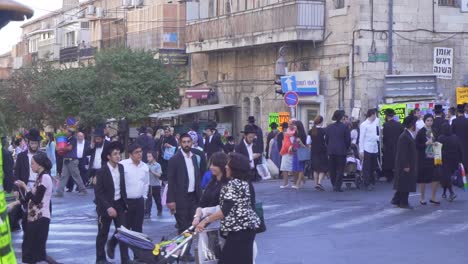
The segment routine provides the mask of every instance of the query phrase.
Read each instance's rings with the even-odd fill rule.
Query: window
[[[259,124],[261,124],[261,102],[259,97],[255,97],[254,100],[254,116],[257,121],[255,121]]]
[[[458,0],[438,0],[438,5],[440,6],[455,7],[459,7],[458,2]]]
[[[243,100],[243,120],[247,120],[250,115],[251,106],[250,99],[251,98],[245,97]]]
[[[335,9],[341,9],[345,7],[345,0],[333,0]]]
[[[74,30],[73,32],[70,32],[66,33],[65,37],[66,39],[66,47],[76,46],[75,34]]]
[[[33,38],[35,39],[30,39],[29,42],[29,53],[34,53],[38,51],[38,42],[39,38]]]
[[[89,29],[89,22],[81,22],[81,28],[84,29]]]

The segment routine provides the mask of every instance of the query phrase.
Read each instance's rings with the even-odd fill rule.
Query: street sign
[[[292,90],[296,92],[297,92],[298,95],[303,96],[317,96],[319,93],[319,76],[320,72],[318,71],[303,71],[299,72],[289,72],[289,74],[295,78],[295,85],[296,89]]]
[[[282,78],[281,76],[282,91],[285,93],[291,91],[295,91],[297,90],[296,81],[296,77],[294,76],[283,76]]]
[[[284,100],[287,106],[290,107],[294,107],[298,105],[299,99],[298,95],[297,93],[293,91],[288,91],[284,96]]]

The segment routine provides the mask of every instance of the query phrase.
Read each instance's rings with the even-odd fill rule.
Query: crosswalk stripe
[[[54,217],[53,220],[55,221],[59,221],[76,220],[81,220],[79,221],[87,220],[91,220],[95,221],[97,218],[97,216],[65,216],[63,217]]]
[[[97,231],[97,224],[63,224],[54,223],[50,224],[50,229],[53,230],[61,230],[78,229],[96,229]]]
[[[268,215],[264,218],[267,220],[275,218],[282,216],[299,212],[310,209],[312,209],[320,207],[321,206],[315,205],[311,205],[309,206],[305,206],[294,209],[281,212],[281,211],[277,213]]]
[[[266,210],[273,209],[281,206],[277,204],[274,205],[263,205],[263,209]]]
[[[79,237],[95,237],[97,234],[97,229],[96,232],[86,232],[82,231],[72,232],[55,232],[53,231],[49,232],[49,237],[62,236]]]
[[[292,227],[296,226],[328,217],[333,216],[338,214],[352,211],[356,209],[362,208],[364,207],[358,206],[352,206],[352,207],[337,209],[332,210],[319,213],[311,216],[300,218],[295,220],[280,224],[277,226],[284,227]]]
[[[391,226],[384,229],[386,231],[393,231],[397,230],[401,228],[414,226],[423,224],[437,219],[447,214],[455,212],[458,212],[458,210],[437,210],[435,211],[430,213],[414,219],[407,220],[397,224]]]
[[[397,215],[402,213],[406,211],[405,210],[397,208],[390,208],[392,209],[387,209],[374,214],[361,216],[351,220],[335,224],[328,226],[331,228],[338,229],[342,229],[347,227],[361,224],[373,221],[379,219],[394,215]]]
[[[73,239],[65,240],[61,240],[49,239],[51,240],[47,240],[47,245],[78,245],[76,244],[83,245],[95,245],[96,240],[79,240]],[[14,240],[14,243],[22,243],[22,240],[16,239],[18,240]]]
[[[66,248],[47,248],[46,251],[48,253],[59,253],[64,252],[70,250]],[[20,244],[16,244],[14,245],[14,249],[15,253],[21,254],[22,253],[21,244],[20,242]],[[17,247],[15,246],[18,245]]]
[[[64,204],[63,206],[61,205],[54,205],[52,201],[52,215],[65,213],[69,213],[70,212],[70,208],[69,206]],[[91,203],[89,204],[73,207],[73,209],[75,212],[80,211],[85,211],[85,209],[92,210],[94,211],[96,205]]]
[[[467,230],[468,230],[468,223],[460,223],[462,224],[457,224],[447,228],[443,230],[438,232],[438,234],[443,235],[449,235],[463,232]]]

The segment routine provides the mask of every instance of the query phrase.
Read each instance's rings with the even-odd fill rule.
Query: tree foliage
[[[0,83],[0,110],[5,116],[5,126],[11,129],[19,127],[42,127],[46,124],[55,125],[62,124],[67,116],[76,116],[82,124],[93,125],[107,118],[125,118],[131,121],[136,121],[146,118],[149,114],[160,110],[177,106],[178,100],[178,89],[184,80],[179,79],[179,74],[175,69],[166,67],[152,57],[151,53],[143,51],[133,51],[127,48],[105,50],[96,54],[94,63],[86,66],[82,65],[78,68],[60,69],[53,68],[50,64],[42,62],[31,68],[23,68],[14,72],[11,80]]]

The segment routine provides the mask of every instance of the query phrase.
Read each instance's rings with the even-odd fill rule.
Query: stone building
[[[319,93],[315,96],[301,96],[297,111],[297,117],[307,124],[319,113],[329,122],[333,111],[340,107],[355,118],[363,119],[363,114],[367,109],[376,107],[380,104],[394,102],[430,102],[436,100],[455,102],[455,87],[462,86],[466,71],[464,66],[468,61],[468,49],[464,46],[467,41],[468,14],[464,13],[468,1],[441,0],[429,1],[386,0],[256,0],[250,1],[228,0],[200,0],[194,3],[196,14],[189,14],[193,19],[187,21],[187,52],[191,54],[191,83],[195,84],[205,82],[217,92],[221,104],[236,104],[237,118],[233,122],[236,131],[240,131],[248,116],[253,115],[258,119],[263,128],[267,129],[269,113],[287,111],[281,95],[274,92],[281,87],[273,83],[279,78],[275,74],[275,68],[281,48],[289,72],[319,71]],[[433,78],[434,51],[436,47],[453,48],[453,73],[451,79],[434,79],[433,88],[423,92],[417,85],[421,78]],[[399,75],[393,78],[401,84],[391,93],[387,88],[393,82],[385,80],[387,75]],[[415,93],[408,93],[408,88],[415,88]]]

